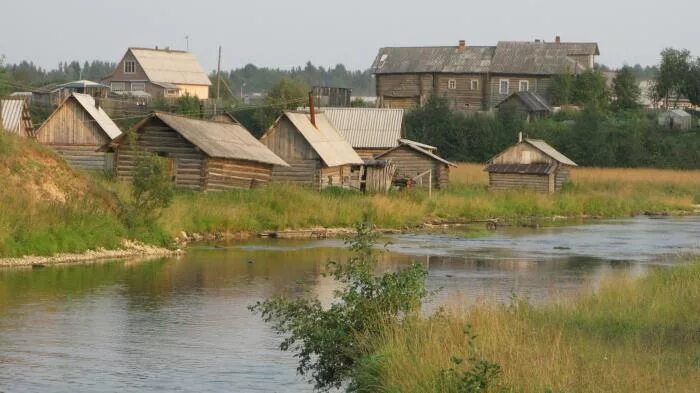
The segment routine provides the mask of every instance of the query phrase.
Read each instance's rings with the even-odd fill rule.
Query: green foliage
[[[687,80],[690,69],[691,57],[689,51],[685,49],[679,50],[671,48],[666,48],[661,53],[661,61],[659,67],[659,73],[654,86],[654,92],[657,97],[664,100],[667,107],[671,102],[674,106],[684,92],[687,85]]]
[[[249,111],[240,111],[236,112],[237,118],[256,136],[261,136],[285,110],[292,110],[307,104],[309,88],[302,80],[289,77],[284,77],[272,86],[264,102],[264,107]]]
[[[377,236],[372,230],[369,221],[356,225],[357,234],[347,242],[354,255],[344,263],[328,263],[329,274],[344,287],[334,293],[335,302],[325,310],[317,298],[299,298],[275,297],[258,303],[249,309],[261,314],[265,321],[271,323],[275,331],[286,336],[280,349],[294,351],[299,360],[298,372],[303,375],[309,375],[316,388],[322,390],[338,389],[352,375],[362,355],[360,340],[368,340],[376,336],[383,325],[397,323],[405,315],[418,309],[421,301],[427,294],[424,284],[427,273],[422,266],[415,264],[403,270],[378,276],[374,275],[377,259],[374,248]]]
[[[689,69],[688,74],[686,80],[686,85],[684,91],[689,100],[692,104],[697,106],[700,105],[700,58],[698,58],[693,62],[691,63]]]
[[[183,96],[179,97],[175,100],[167,100],[163,98],[154,101],[153,105],[153,109],[159,111],[164,111],[166,112],[180,114],[191,117],[200,117],[202,111],[200,98],[186,94]]]
[[[351,107],[360,108],[366,108],[371,106],[366,102],[360,98],[355,98],[351,101],[350,105]]]
[[[555,106],[562,106],[572,104],[573,85],[574,79],[572,75],[567,73],[568,74],[560,74],[553,77],[548,90],[549,99],[551,104]]]
[[[572,103],[588,107],[592,107],[598,109],[605,109],[609,102],[609,96],[606,85],[606,79],[599,70],[586,70],[575,78],[573,82],[572,95]]]
[[[130,229],[138,231],[144,227],[152,229],[163,208],[168,207],[172,201],[174,193],[171,181],[169,177],[169,169],[167,160],[152,154],[141,151],[136,161],[132,183],[132,199],[123,206],[122,218]]]
[[[639,101],[641,97],[641,90],[630,67],[626,66],[619,70],[613,82],[613,91],[615,98],[614,107],[620,110],[624,110],[635,109],[639,107]]]

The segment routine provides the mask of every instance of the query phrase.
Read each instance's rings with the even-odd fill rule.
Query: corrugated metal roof
[[[559,152],[551,146],[542,140],[534,139],[524,139],[523,142],[527,143],[536,148],[553,159],[561,163],[566,165],[577,166],[577,164]]]
[[[25,134],[22,136],[29,136],[32,130],[31,118],[29,114],[29,110],[25,100],[21,99],[0,99],[0,117],[2,120],[1,126],[6,132],[16,134]],[[23,128],[23,118],[28,119]]]
[[[400,147],[405,146],[410,148],[433,159],[448,165],[456,167],[457,165],[443,158],[438,156],[431,151],[423,147],[429,145],[425,145],[406,139],[402,139],[399,146],[391,149],[380,154],[375,157],[376,160],[392,152]]]
[[[82,88],[86,87],[105,88],[109,88],[109,86],[99,83],[87,80],[77,80],[79,81],[74,81],[58,85],[56,88]]]
[[[488,72],[491,64],[491,60],[494,54],[495,46],[469,46],[461,50],[455,46],[444,46],[442,47],[391,47],[381,48],[371,68],[375,74],[394,73],[423,72],[466,73],[479,73]]]
[[[153,82],[164,82],[177,84],[200,85],[211,85],[211,82],[196,58],[192,53],[183,51],[165,50],[159,50],[143,48],[131,48],[129,49],[146,74],[149,80]]]
[[[511,99],[518,99],[527,107],[529,111],[534,112],[552,112],[552,109],[543,97],[533,92],[527,91],[523,91],[519,92],[516,92],[497,105],[497,108],[505,102]]]
[[[151,116],[159,119],[201,150],[210,157],[242,160],[282,166],[290,166],[259,141],[251,135],[249,131],[239,124],[218,122],[205,120],[195,119],[177,115],[162,113],[155,113]]]
[[[512,42],[502,41],[497,44],[490,71],[494,73],[521,74],[546,75],[570,73],[577,73],[585,70],[585,67],[569,57],[568,49],[566,45],[549,44],[533,42]]]
[[[289,119],[296,128],[302,135],[321,158],[328,167],[352,164],[357,165],[362,165],[363,161],[348,142],[343,138],[333,126],[324,113],[317,113],[315,116],[316,127],[311,123],[309,114],[304,112],[296,112],[286,111],[283,115]]]
[[[508,173],[531,174],[539,174],[543,175],[550,174],[557,166],[553,164],[539,163],[533,164],[491,164],[484,169],[488,172],[497,173]]]
[[[341,136],[355,148],[390,148],[398,146],[398,141],[402,136],[404,109],[376,108],[324,108],[322,111]]]
[[[107,134],[109,138],[113,140],[123,134],[119,128],[101,107],[98,108],[93,97],[87,94],[73,93],[68,99],[72,97],[76,99],[79,104],[85,109],[100,127]]]

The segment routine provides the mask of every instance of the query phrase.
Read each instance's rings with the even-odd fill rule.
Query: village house
[[[398,108],[412,108],[424,105],[433,94],[446,99],[452,109],[470,112],[493,110],[499,103],[515,92],[530,91],[548,99],[548,90],[552,76],[563,74],[578,74],[595,66],[595,56],[599,55],[598,45],[594,43],[578,43],[562,42],[558,36],[554,42],[498,42],[496,46],[470,46],[462,39],[457,46],[421,47],[393,47],[381,48],[371,67],[375,76],[377,96],[381,107]]]
[[[6,97],[4,98],[0,98],[0,126],[5,132],[25,137],[32,137],[34,134],[34,129],[29,108],[25,99],[12,97]]]
[[[375,159],[389,161],[396,167],[396,172],[394,176],[394,182],[405,183],[409,182],[420,187],[443,188],[449,184],[450,167],[456,167],[456,165],[438,156],[434,147],[405,139],[400,139],[397,146],[377,155]]]
[[[109,85],[112,92],[117,94],[138,93],[146,93],[155,98],[163,97],[170,98],[176,98],[186,95],[195,96],[201,99],[208,99],[211,82],[196,58],[192,53],[178,50],[141,48],[129,48],[111,75],[103,79],[102,83]]]
[[[575,163],[542,140],[532,139],[522,139],[519,143],[510,147],[497,155],[487,162],[486,170],[489,174],[489,184],[491,189],[497,190],[501,189],[528,188],[544,193],[551,193],[561,190],[564,183],[569,180],[570,168],[577,166]]]
[[[342,137],[349,143],[362,159],[371,159],[383,152],[399,145],[399,141],[404,135],[404,110],[388,108],[324,108],[321,110]]]
[[[71,93],[37,130],[36,135],[38,142],[48,146],[57,152],[74,168],[95,171],[113,171],[113,154],[103,151],[98,151],[110,143],[122,134],[119,128],[99,105],[99,101],[87,94]]]
[[[251,135],[248,130],[239,124],[196,119],[178,115],[155,112],[135,126],[127,133],[113,142],[112,147],[116,152],[116,174],[119,179],[128,180],[132,178],[139,150],[144,150],[167,159],[170,177],[175,187],[202,191],[214,191],[255,188],[269,183],[273,166],[288,167],[287,163],[282,160]]]
[[[330,186],[351,187],[358,187],[351,179],[353,171],[359,171],[363,163],[362,158],[355,152],[350,144],[338,133],[324,113],[315,113],[313,109],[309,111],[286,111],[261,138],[261,142],[290,165],[289,167],[275,166],[272,177],[273,182],[280,182],[298,184],[318,189]]]
[[[552,114],[553,110],[542,96],[536,93],[528,91],[522,91],[514,93],[497,105],[499,112],[513,115],[517,118],[528,122],[541,119],[547,117]]]

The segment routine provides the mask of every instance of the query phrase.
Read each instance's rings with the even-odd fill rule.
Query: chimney
[[[519,140],[517,141],[522,142],[523,140],[523,133],[521,132],[519,132],[518,137]]]
[[[315,114],[314,98],[313,91],[309,91],[309,100],[310,116],[310,120],[313,126],[316,127]]]
[[[561,38],[558,34],[555,38],[555,43],[560,44],[561,42]]]
[[[459,40],[458,48],[461,52],[462,51],[466,48],[466,41],[464,40]]]

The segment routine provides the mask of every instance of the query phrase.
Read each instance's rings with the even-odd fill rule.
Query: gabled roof
[[[578,166],[578,165],[548,144],[545,141],[537,139],[524,139],[517,144],[525,143],[533,147],[556,161],[561,164],[565,165],[574,166]],[[512,146],[490,159],[486,164],[492,164],[496,158],[500,156],[506,151],[514,147]]]
[[[446,160],[443,158],[438,156],[431,151],[425,148],[424,146],[429,146],[423,144],[406,139],[401,139],[398,146],[388,150],[374,157],[378,159],[392,152],[397,149],[405,146],[412,149],[433,159],[440,162],[450,166],[456,167],[456,164]]]
[[[99,83],[87,80],[80,80],[76,81],[68,82],[66,83],[57,85],[55,89],[68,88],[109,88],[109,86]]]
[[[566,48],[567,54],[571,56],[582,55],[593,55],[595,56],[600,55],[598,44],[594,42],[562,42],[558,43],[554,42],[548,42],[544,45],[559,46]]]
[[[160,120],[188,141],[200,149],[209,157],[250,161],[282,166],[290,166],[276,155],[258,140],[251,135],[249,131],[239,124],[210,121],[190,118],[183,116],[158,112],[153,113],[133,129],[137,129],[151,119],[155,118]]]
[[[497,107],[500,107],[503,103],[512,99],[516,99],[522,102],[525,106],[530,112],[552,112],[552,109],[543,97],[533,92],[527,91],[519,91],[521,92],[516,92],[511,95],[498,104]]]
[[[286,111],[282,116],[288,119],[305,139],[328,167],[347,165],[362,165],[363,161],[348,142],[340,135],[327,118],[324,113],[315,113],[315,119],[316,127],[311,122],[309,113],[297,111]],[[265,134],[261,139],[267,138]]]
[[[569,48],[564,44],[555,44],[536,42],[528,42],[502,41],[497,44],[490,70],[492,73],[546,75],[570,73],[578,73],[584,71],[585,67],[569,57]]]
[[[398,145],[398,140],[402,137],[404,109],[378,108],[324,108],[322,111],[341,136],[354,148],[391,148]]]
[[[184,51],[170,50],[160,50],[144,48],[129,48],[129,50],[142,68],[150,81],[164,83],[195,85],[203,85],[210,86],[211,82],[196,58],[192,53]]]
[[[4,98],[0,100],[0,118],[2,121],[0,128],[4,129],[7,132],[15,134],[22,134],[23,128],[26,135],[25,136],[30,136],[33,130],[33,126],[28,106],[25,100],[20,98]]]
[[[461,50],[456,46],[439,46],[437,47],[391,47],[381,48],[371,67],[374,74],[397,73],[436,72],[453,73],[481,73],[488,72],[491,64],[491,60],[494,54],[495,46],[468,46]]]
[[[75,93],[71,93],[47,119],[37,131],[36,133],[39,134],[43,128],[64,105],[70,100],[75,100],[89,115],[96,124],[100,127],[110,140],[114,140],[123,134],[118,127],[101,107],[98,108],[93,97],[87,94]]]

